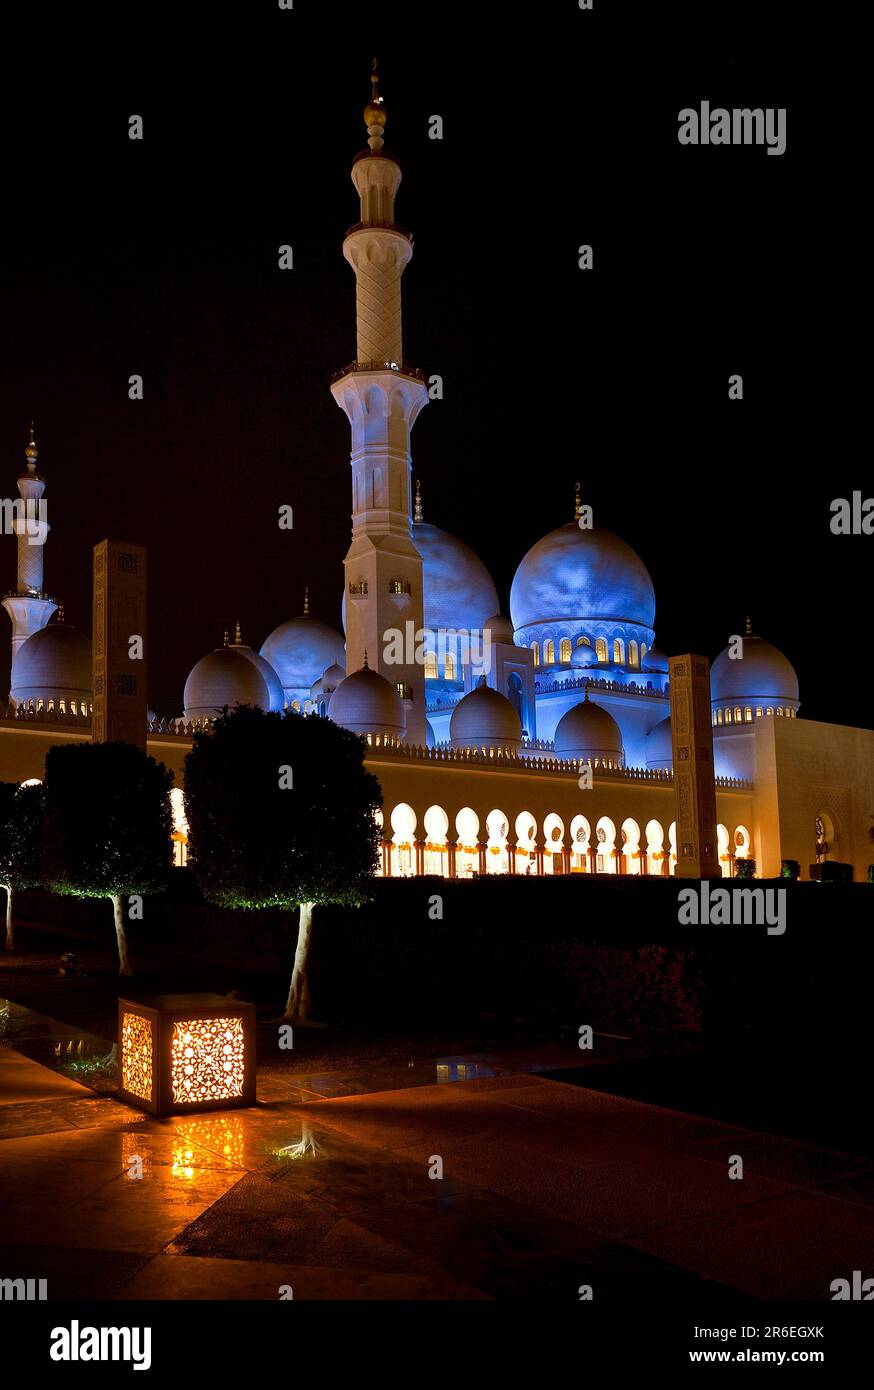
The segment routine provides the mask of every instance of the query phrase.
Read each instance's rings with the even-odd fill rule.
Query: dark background
[[[308,583],[315,612],[337,626],[349,522],[348,424],[328,393],[329,375],[355,356],[354,278],[340,251],[344,230],[359,217],[349,166],[367,138],[362,121],[372,55],[379,55],[390,147],[405,168],[396,216],[417,238],[404,283],[406,360],[444,378],[445,400],[430,404],[413,431],[414,476],[422,478],[426,518],[470,542],[493,573],[505,610],[515,565],[539,537],[571,518],[577,478],[600,524],[621,534],[640,553],[656,584],[658,646],[715,655],[751,612],[754,630],[782,647],[799,672],[803,716],[870,726],[871,695],[845,675],[865,647],[872,538],[830,536],[828,505],[870,478],[846,425],[861,372],[839,319],[854,303],[852,183],[837,169],[847,125],[797,44],[804,19],[787,19],[775,38],[725,15],[712,31],[653,6],[644,11],[555,0],[532,9],[500,5],[348,4],[298,0],[288,13],[277,6],[107,9],[8,43],[2,61],[4,186],[0,400],[0,495],[13,496],[29,419],[35,419],[48,503],[47,590],[65,600],[67,620],[90,631],[90,548],[107,534],[147,544],[150,555],[150,702],[160,715],[180,715],[186,673],[238,617],[253,647],[300,607]],[[677,112],[704,99],[713,105],[788,107],[788,151],[779,159],[758,148],[679,146]],[[0,589],[15,586],[15,541],[0,539]],[[580,244],[594,244],[595,271],[576,268]],[[128,401],[130,374],[144,375],[145,401]],[[728,401],[728,376],[743,374],[745,400]],[[144,116],[144,141],[126,138],[131,113]],[[294,531],[278,530],[277,507],[294,507]],[[277,248],[294,246],[294,270],[277,269]],[[443,142],[427,138],[432,113],[445,118]]]

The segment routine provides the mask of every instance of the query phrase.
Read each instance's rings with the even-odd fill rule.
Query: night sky
[[[405,170],[396,215],[417,239],[404,284],[406,361],[444,377],[445,400],[428,405],[413,430],[414,476],[422,479],[426,520],[462,536],[490,567],[506,610],[513,569],[537,538],[571,519],[577,478],[596,519],[635,547],[654,578],[658,646],[715,655],[751,612],[754,631],[779,645],[799,671],[803,717],[871,726],[871,695],[843,678],[866,635],[872,538],[830,535],[829,501],[867,487],[862,455],[845,434],[846,403],[857,385],[837,315],[852,287],[853,241],[834,155],[840,114],[824,115],[792,54],[749,43],[728,24],[715,35],[628,32],[616,15],[580,13],[573,0],[518,12],[494,5],[488,32],[471,24],[471,5],[378,7],[298,0],[292,13],[267,5],[222,12],[199,6],[197,30],[181,32],[172,10],[115,8],[100,30],[75,29],[75,60],[49,72],[46,49],[64,50],[58,31],[42,43],[38,64],[19,53],[23,91],[4,96],[3,359],[0,388],[0,495],[13,496],[29,419],[34,418],[48,500],[47,591],[64,599],[67,620],[90,631],[90,547],[109,534],[150,548],[150,704],[160,715],[180,715],[186,673],[239,617],[245,640],[258,648],[275,625],[301,611],[305,583],[317,614],[338,626],[350,508],[349,425],[329,394],[329,375],[355,357],[354,278],[340,251],[345,229],[359,217],[350,164],[364,143],[371,57],[378,53],[391,149]],[[677,142],[677,112],[706,98],[715,106],[788,106],[788,151],[779,158],[759,148],[683,148]],[[2,589],[15,585],[15,541],[2,537]],[[577,269],[579,244],[594,244],[595,271]],[[728,401],[728,376],[743,374],[745,400]],[[128,400],[130,374],[144,375],[145,400]],[[130,114],[144,116],[145,140],[127,139]],[[278,530],[277,507],[294,507],[294,531]],[[277,248],[292,244],[295,269],[278,270]],[[444,140],[428,139],[428,116],[444,117]],[[8,643],[2,647],[0,678],[8,691]]]

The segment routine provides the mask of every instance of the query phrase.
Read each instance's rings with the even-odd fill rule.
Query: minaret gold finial
[[[746,620],[746,625],[745,636],[752,636],[751,616],[747,615]]]
[[[368,144],[372,152],[379,153],[383,145],[382,133],[386,124],[386,113],[384,109],[384,99],[379,95],[378,88],[379,79],[377,59],[375,57],[372,64],[371,81],[371,99],[364,111],[364,121],[369,134]]]
[[[421,483],[418,479],[416,482],[415,494],[414,521],[417,523],[423,523],[423,511],[421,489]]]
[[[242,645],[241,626],[240,621],[237,620],[235,628],[235,634],[234,645]]]
[[[308,587],[305,587],[304,594],[304,599],[303,616],[310,616],[310,606],[309,591]]]
[[[369,669],[368,660],[367,650],[365,648],[364,652],[363,669]]]
[[[229,646],[229,632],[228,628],[225,628],[223,634],[223,645],[225,648]]]
[[[29,440],[24,452],[29,470],[33,472],[36,467],[38,459],[38,449],[35,441],[34,432],[34,422],[31,420],[29,428]]]
[[[579,523],[582,509],[581,496],[581,486],[580,482],[576,482],[575,487],[575,521]]]
[[[56,620],[59,623],[63,623],[65,620],[64,607],[63,603],[59,603],[57,611],[57,615]]]

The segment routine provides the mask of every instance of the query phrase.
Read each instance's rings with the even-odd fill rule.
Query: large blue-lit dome
[[[511,589],[510,606],[517,641],[525,641],[525,630],[552,623],[616,622],[652,629],[655,613],[655,596],[649,572],[635,552],[624,541],[605,529],[582,529],[574,522],[556,529],[534,545],[519,564]]]
[[[748,634],[743,637],[742,656],[732,658],[729,653],[732,648],[726,648],[715,660],[711,669],[711,697],[713,702],[737,700],[755,700],[759,702],[797,706],[799,695],[798,679],[794,669],[783,653],[769,642],[759,637]]]
[[[495,586],[484,564],[464,542],[435,526],[422,522],[416,522],[413,529],[413,541],[423,560],[424,622],[428,629],[462,629],[468,631],[481,631],[484,625],[499,609],[499,600]]]

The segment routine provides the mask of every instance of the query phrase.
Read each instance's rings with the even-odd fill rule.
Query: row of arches
[[[540,827],[531,812],[521,811],[514,820],[497,807],[482,822],[470,806],[458,811],[452,825],[444,807],[434,804],[425,811],[420,828],[415,811],[405,802],[392,808],[387,826],[381,811],[377,819],[384,831],[380,872],[385,877],[428,875],[468,879],[481,874],[513,874],[532,875],[575,873],[669,876],[676,870],[676,827],[673,821],[666,832],[661,822],[652,818],[643,825],[630,816],[618,824],[606,814],[593,823],[584,814],[575,816],[567,828],[558,813],[549,813]],[[723,877],[733,876],[736,859],[750,856],[751,837],[745,825],[737,826],[732,835],[724,824],[718,825],[718,848]]]
[[[612,638],[612,646],[605,637],[595,639],[594,648],[598,663],[607,664],[628,665],[634,669],[640,668],[648,650],[647,644],[631,640],[627,643],[620,637]],[[579,636],[574,644],[570,638],[561,639],[557,644],[553,639],[546,639],[542,645],[537,641],[530,643],[534,665],[537,669],[542,665],[548,667],[556,664],[556,648],[558,652],[558,664],[572,664],[573,647],[592,647],[592,641],[586,636]]]
[[[714,726],[719,726],[752,722],[754,717],[759,719],[765,715],[770,716],[775,715],[793,718],[797,716],[795,709],[788,707],[767,705],[754,707],[748,706],[721,707],[713,711],[712,722]]]

